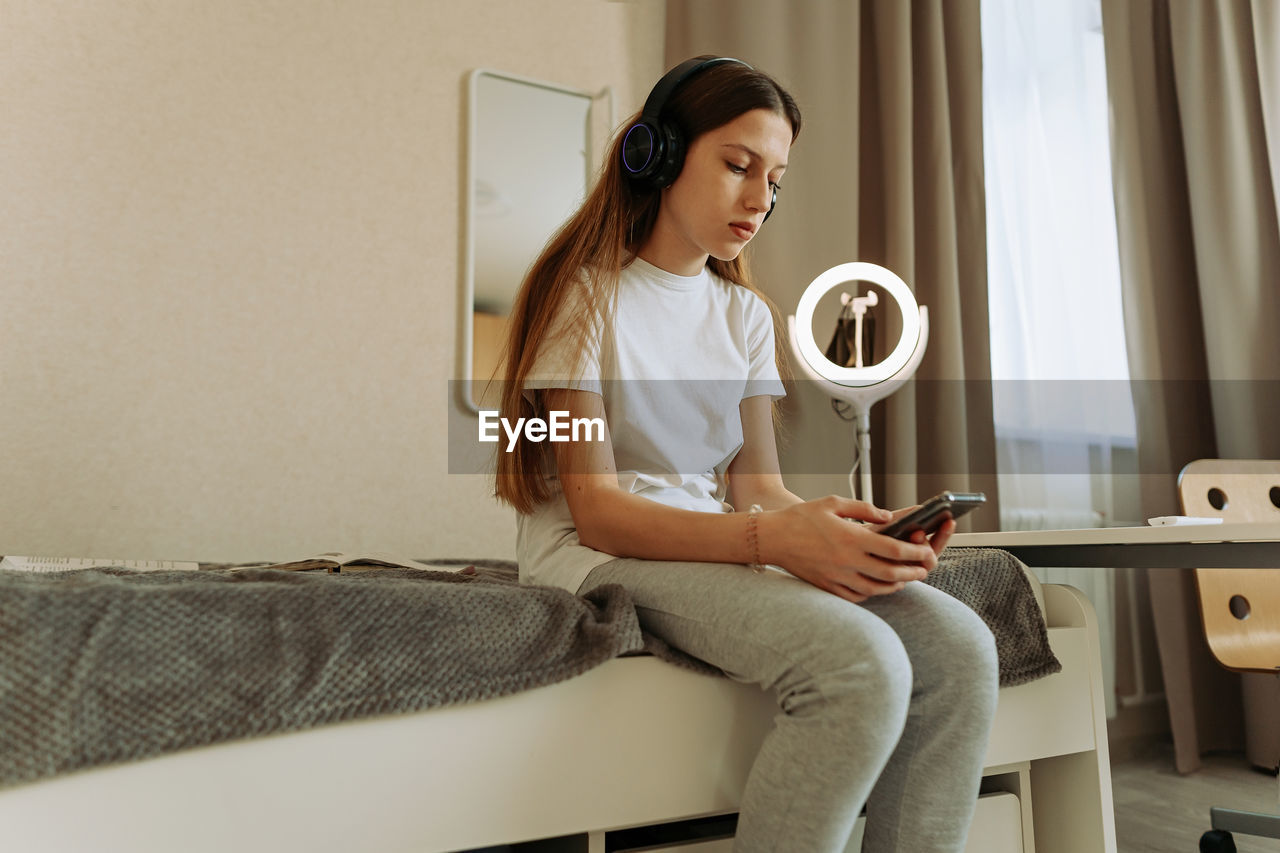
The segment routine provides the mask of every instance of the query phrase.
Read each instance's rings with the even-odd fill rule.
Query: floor
[[[1197,853],[1200,834],[1209,828],[1209,807],[1215,805],[1241,810],[1280,814],[1280,785],[1276,777],[1253,769],[1240,754],[1212,754],[1202,757],[1203,767],[1196,773],[1184,776],[1174,772],[1172,744],[1152,745],[1140,755],[1112,764],[1112,774],[1118,853]],[[1280,853],[1280,840],[1235,835],[1237,853]]]

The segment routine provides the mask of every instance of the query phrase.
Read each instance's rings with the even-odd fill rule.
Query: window
[[[1124,337],[1112,182],[1100,5],[1098,0],[983,0],[984,128],[991,345],[1003,529],[1054,528],[1134,523],[1138,509],[1122,487],[1134,479],[1112,475],[1136,470],[1135,426]]]

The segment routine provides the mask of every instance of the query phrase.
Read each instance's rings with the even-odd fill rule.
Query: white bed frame
[[[353,851],[438,853],[577,834],[573,849],[604,853],[605,831],[735,812],[750,764],[775,711],[774,700],[758,688],[692,673],[651,657],[616,659],[568,681],[499,699],[196,749],[125,765],[95,769],[0,791],[0,850],[147,853],[151,851]],[[1097,626],[1092,606],[1075,588],[1052,584],[1042,586],[1050,641],[1064,671],[1031,683],[1002,690],[985,767],[984,792],[968,849],[1056,853],[1116,852]],[[728,842],[700,842],[679,849],[703,851],[728,849]]]

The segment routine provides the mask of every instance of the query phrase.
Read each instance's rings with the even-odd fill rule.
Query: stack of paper
[[[34,572],[53,572],[102,567],[120,567],[137,570],[198,570],[199,564],[195,562],[161,561],[157,560],[136,560],[109,558],[4,556],[0,561],[0,569]]]

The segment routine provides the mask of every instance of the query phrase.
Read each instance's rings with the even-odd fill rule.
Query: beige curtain
[[[1113,158],[1127,342],[1137,415],[1143,508],[1148,516],[1177,513],[1176,476],[1183,465],[1199,457],[1280,458],[1280,228],[1277,223],[1280,164],[1280,12],[1274,0],[1102,0],[1107,70],[1112,109]],[[1214,664],[1200,629],[1197,594],[1191,572],[1152,571],[1149,580],[1178,771],[1194,771],[1204,750],[1239,748],[1242,743],[1238,680]],[[1246,705],[1271,718],[1250,728],[1250,758],[1255,764],[1276,766],[1280,705],[1273,678],[1246,676]]]
[[[930,312],[931,338],[916,380],[873,409],[872,431],[875,502],[894,507],[915,502],[945,488],[985,490],[992,502],[973,517],[972,530],[995,529],[998,519],[987,309],[979,0],[798,0],[668,0],[666,65],[703,53],[736,56],[772,74],[797,97],[805,120],[774,216],[753,246],[752,262],[761,284],[787,316],[816,275],[836,264],[857,260],[882,264],[900,275]],[[788,399],[790,431],[781,450],[784,469],[789,475],[813,475],[812,493],[846,492],[845,475],[852,461],[853,428],[833,415],[827,397],[814,388],[801,387]]]

